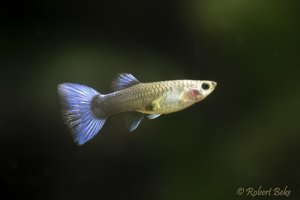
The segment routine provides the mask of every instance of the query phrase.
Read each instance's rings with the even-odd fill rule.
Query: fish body
[[[60,84],[58,87],[58,92],[62,106],[63,114],[66,123],[73,134],[75,140],[79,145],[83,144],[94,137],[100,130],[104,124],[108,116],[118,113],[124,112],[128,112],[125,118],[125,120],[130,131],[135,130],[146,114],[150,120],[156,118],[163,114],[176,112],[186,108],[202,100],[210,94],[215,88],[217,83],[213,81],[187,80],[176,80],[145,83],[141,83],[132,74],[121,74],[113,80],[112,85],[114,92],[107,94],[101,94],[89,87],[77,84],[67,83]]]

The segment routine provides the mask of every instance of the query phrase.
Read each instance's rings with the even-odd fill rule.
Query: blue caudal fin
[[[104,118],[98,118],[93,114],[92,107],[91,103],[94,96],[101,94],[96,91],[86,86],[78,84],[66,83],[62,83],[64,84],[59,84],[57,88],[62,108],[62,112],[65,122],[71,131],[75,141],[77,144],[81,145],[85,143],[94,137],[100,130],[106,121],[106,117]]]

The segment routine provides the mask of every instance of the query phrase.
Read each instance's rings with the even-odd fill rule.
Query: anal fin
[[[131,132],[135,130],[139,125],[143,119],[144,118],[144,114],[136,112],[128,112],[127,114],[126,112],[125,118],[124,116],[125,122],[129,131]]]

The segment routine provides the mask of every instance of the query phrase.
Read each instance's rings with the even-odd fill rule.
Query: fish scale
[[[149,119],[155,119],[161,115],[176,112],[184,109],[206,98],[215,88],[217,84],[213,81],[193,80],[176,80],[147,83],[140,83],[132,74],[121,74],[113,80],[112,85],[114,92],[107,94],[101,94],[89,87],[82,85],[70,83],[65,83],[58,85],[58,93],[61,103],[64,120],[71,132],[77,144],[82,145],[94,137],[100,130],[109,116],[117,113],[126,112],[127,114],[125,118],[129,131],[135,130],[143,119],[146,114]]]

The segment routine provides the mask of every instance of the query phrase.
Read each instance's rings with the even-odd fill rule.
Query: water
[[[300,137],[299,114],[300,110],[299,25],[298,3],[293,1],[269,1],[257,2],[248,0],[240,1],[163,1],[155,2],[123,1],[116,3],[90,1],[86,2],[39,2],[33,1],[16,5],[7,5],[2,13],[1,46],[1,133],[0,149],[1,155],[1,181],[3,185],[3,196],[8,193],[11,198],[50,199],[172,199],[218,199],[255,198],[246,193],[247,189],[268,191],[271,187],[270,195],[262,197],[276,199],[274,188],[291,190],[292,196],[286,197],[283,192],[280,198],[299,199],[299,175],[298,170],[300,166],[298,141]],[[122,115],[111,116],[97,137],[83,146],[76,146],[61,118],[56,89],[57,84],[64,82],[74,82],[88,85],[104,93],[111,93],[110,82],[120,72],[130,72],[143,82],[176,79],[205,79],[217,81],[218,87],[206,100],[183,111],[163,116],[153,120],[144,120],[136,132],[128,133]],[[241,186],[245,193],[237,195]]]

